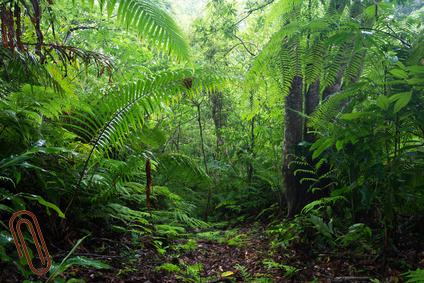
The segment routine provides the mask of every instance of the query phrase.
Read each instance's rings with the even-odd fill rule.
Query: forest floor
[[[294,241],[284,249],[271,245],[272,239],[264,226],[256,225],[252,227],[243,227],[226,231],[210,229],[199,230],[170,241],[162,239],[153,241],[152,237],[135,237],[130,232],[125,235],[114,233],[100,237],[93,236],[85,240],[78,248],[72,256],[83,256],[87,258],[99,260],[110,265],[111,269],[97,269],[87,266],[73,265],[58,277],[67,279],[61,282],[79,282],[81,281],[67,281],[72,278],[82,279],[86,282],[213,282],[405,282],[401,274],[410,269],[415,269],[424,263],[424,253],[417,254],[414,249],[418,244],[412,237],[402,245],[397,253],[389,252],[380,254],[352,251],[345,248],[330,249],[326,248],[316,251],[311,244],[302,244],[300,240]],[[58,262],[67,255],[59,252],[53,255],[53,260]],[[46,281],[46,276],[33,276],[32,280]],[[15,277],[18,281],[2,281],[6,282],[22,282],[22,278]]]

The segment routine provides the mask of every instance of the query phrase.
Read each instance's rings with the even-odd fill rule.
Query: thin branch
[[[214,63],[216,63],[226,57],[232,50],[238,46],[243,44],[243,42],[239,43],[235,45],[228,50],[225,55],[224,55],[220,58],[219,59],[214,61]],[[258,49],[257,45],[253,43],[249,42],[244,42],[245,44],[249,44],[253,45]]]
[[[411,45],[407,42],[401,38],[393,34],[383,31],[371,28],[368,28],[362,27],[359,29],[364,30],[368,30],[380,32],[395,38],[399,40],[403,44],[409,47],[410,49],[411,47]]]
[[[84,26],[80,26],[72,28],[68,30],[63,41],[63,44],[66,44],[68,41],[72,33],[73,32],[77,30],[81,30],[94,29],[98,29],[99,27],[99,25],[92,27]]]
[[[242,18],[238,21],[231,26],[235,26],[237,25],[248,17],[254,12],[263,8],[269,5],[275,1],[273,0],[271,0],[266,3],[256,8],[250,10],[245,13],[247,13],[245,17]]]
[[[236,35],[234,33],[233,36],[239,40],[246,50],[251,56],[256,56],[256,54],[252,53],[247,47],[244,41]],[[255,44],[251,43],[249,43],[256,46],[256,48],[258,48]]]

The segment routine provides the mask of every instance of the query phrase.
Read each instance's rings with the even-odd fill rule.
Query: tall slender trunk
[[[250,131],[250,140],[248,146],[248,152],[250,156],[250,158],[254,159],[255,134],[254,136],[255,122],[255,116],[253,116],[251,120]],[[248,166],[248,174],[247,178],[248,186],[251,186],[253,175],[253,165],[251,161],[249,161]],[[250,95],[250,103],[251,111],[253,108],[253,101],[254,97],[253,96],[253,92],[251,92]]]
[[[201,148],[206,172],[209,176],[209,172],[207,164],[205,151],[204,146],[203,130],[201,120],[201,118],[200,103],[197,103],[193,101],[193,104],[197,107],[198,117],[198,121],[200,134],[201,142]],[[210,205],[211,197],[211,185],[209,185],[208,188],[208,196],[206,205],[203,217],[203,220],[206,221],[207,219],[208,214]]]
[[[285,107],[284,130],[282,174],[283,180],[283,185],[288,208],[288,217],[292,217],[302,209],[304,203],[301,196],[305,193],[298,190],[298,181],[294,173],[295,172],[295,168],[294,164],[290,164],[294,159],[295,149],[298,143],[302,142],[302,117],[295,111],[302,112],[303,104],[303,97],[302,93],[303,85],[303,78],[300,76],[295,76],[292,82],[292,86],[289,94],[284,98]]]
[[[223,106],[223,94],[220,92],[216,92],[211,94],[212,110],[212,117],[214,122],[217,141],[217,153],[218,153],[223,156],[227,155],[227,148],[224,147],[225,143],[224,139],[221,133],[221,132],[224,127],[226,117],[224,116],[222,112]]]

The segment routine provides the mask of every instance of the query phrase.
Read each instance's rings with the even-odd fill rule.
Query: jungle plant
[[[424,270],[422,269],[416,268],[418,269],[414,271],[412,270],[411,270],[406,273],[402,275],[404,275],[409,278],[406,282],[421,282],[424,275]]]
[[[275,262],[271,260],[265,260],[264,259],[263,264],[268,266],[268,269],[283,269],[287,272],[285,272],[285,276],[288,278],[291,278],[295,276],[298,271],[300,271],[301,270],[292,266],[287,265]]]

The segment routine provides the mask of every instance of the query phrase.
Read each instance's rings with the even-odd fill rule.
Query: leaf
[[[338,140],[336,143],[336,147],[337,151],[340,151],[343,147],[343,143],[345,143],[341,140]]]
[[[394,109],[394,113],[397,113],[399,111],[408,104],[411,99],[412,95],[412,91],[406,93],[398,99],[398,100],[395,104]]]
[[[14,240],[11,234],[7,231],[1,231],[0,234],[0,246],[7,244],[14,243]]]
[[[399,93],[392,95],[389,99],[390,102],[396,101],[397,100],[409,92],[402,92],[404,93]]]
[[[328,138],[315,150],[314,151],[312,158],[314,159],[319,156],[323,152],[327,149],[334,145],[334,138]]]
[[[12,203],[15,210],[18,211],[25,210],[25,204],[23,200],[18,197],[14,197],[10,199]]]
[[[386,111],[388,110],[390,103],[389,99],[384,95],[380,95],[377,100],[377,105],[382,109]]]
[[[351,120],[363,117],[370,117],[381,116],[380,114],[373,112],[355,112],[353,113],[349,113],[343,114],[341,118],[347,120]]]
[[[11,208],[5,205],[1,204],[0,205],[0,210],[4,210],[12,213],[13,215],[14,211],[12,208]]]
[[[408,80],[407,81],[408,84],[411,85],[420,85],[420,86],[424,85],[424,78],[416,77],[414,77]]]
[[[67,259],[74,253],[76,249],[82,241],[90,235],[87,235],[80,239],[79,239],[75,245],[65,258],[64,258],[60,264],[54,263],[52,263],[52,265],[49,271],[50,275],[46,283],[50,282],[52,279],[67,269],[70,266],[63,268],[64,265],[66,265]]]
[[[409,78],[408,77],[407,73],[405,71],[398,69],[392,69],[394,70],[390,70],[390,73],[397,77],[405,79]]]
[[[102,263],[101,261],[97,260],[88,259],[84,257],[77,256],[77,257],[69,259],[65,263],[68,267],[72,265],[77,265],[90,266],[99,269],[110,269],[111,267],[107,264]]]
[[[231,271],[227,271],[221,274],[222,277],[226,277],[230,276],[234,274],[235,273]]]
[[[31,195],[27,196],[23,196],[26,198],[32,200],[36,200],[42,205],[46,206],[46,208],[51,208],[57,212],[61,218],[66,218],[64,214],[64,213],[60,210],[61,209],[52,203],[45,201],[41,196],[35,195]],[[47,213],[50,215],[49,211],[47,209]]]
[[[411,66],[407,68],[409,69],[407,70],[409,70],[411,74],[424,74],[424,66]]]

